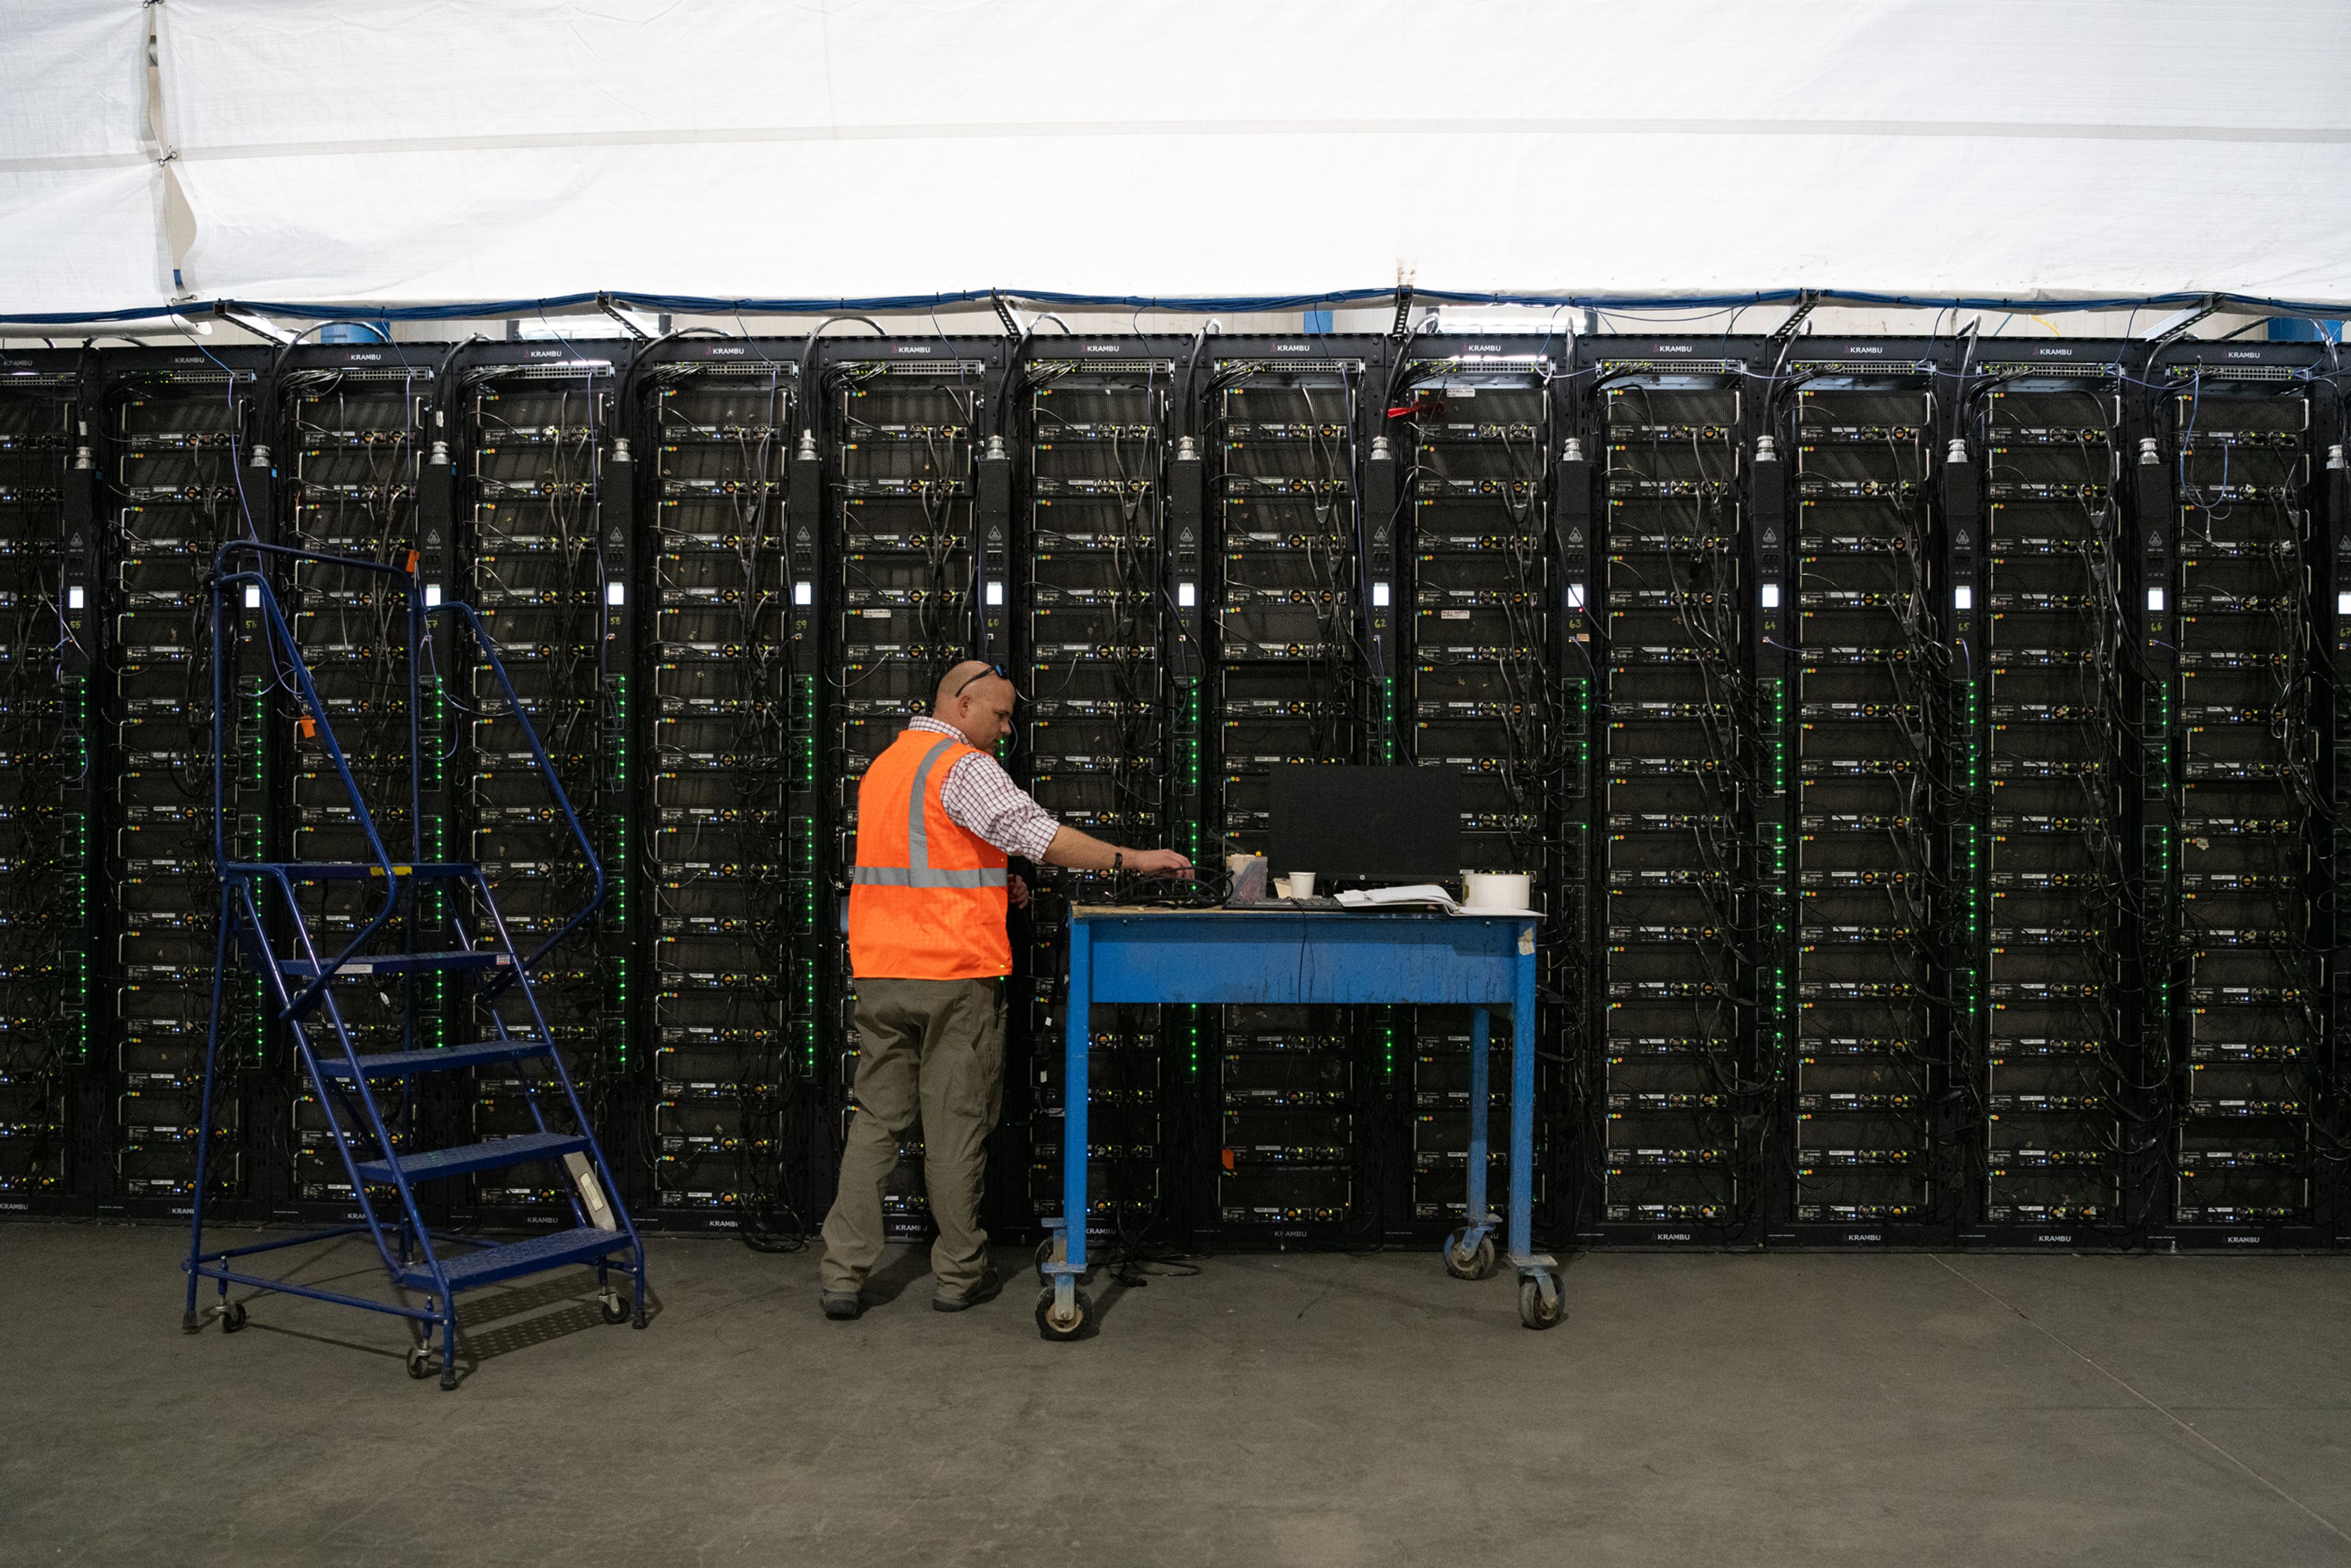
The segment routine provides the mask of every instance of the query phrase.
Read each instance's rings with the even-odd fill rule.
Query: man
[[[836,1200],[823,1225],[822,1307],[828,1319],[854,1319],[862,1311],[862,1284],[883,1249],[882,1192],[898,1160],[898,1142],[919,1117],[924,1130],[925,1186],[938,1236],[932,1251],[935,1310],[958,1312],[993,1297],[1001,1282],[986,1260],[987,1235],[977,1225],[987,1137],[1000,1112],[1004,977],[1011,969],[1007,905],[1027,904],[1029,890],[1006,869],[1009,855],[1066,867],[1191,876],[1190,862],[1176,851],[1122,849],[1061,825],[1008,779],[991,749],[1009,731],[1015,688],[993,664],[967,660],[941,680],[931,717],[915,719],[870,767],[859,787],[857,847],[847,921],[861,1050]]]

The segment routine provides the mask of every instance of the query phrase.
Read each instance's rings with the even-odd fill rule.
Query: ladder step
[[[344,975],[362,975],[511,967],[508,956],[501,951],[482,949],[410,953],[381,953],[356,956],[334,972]],[[277,966],[286,976],[296,977],[311,977],[331,966],[331,960],[278,959]]]
[[[443,1269],[452,1290],[464,1289],[582,1261],[628,1249],[631,1244],[627,1233],[590,1227],[529,1237],[444,1260]],[[429,1270],[413,1265],[400,1271],[400,1283],[413,1289],[432,1289],[434,1282]]]
[[[488,1040],[445,1048],[360,1056],[360,1070],[368,1079],[384,1079],[516,1061],[549,1054],[550,1047],[542,1040],[517,1038],[500,1040]],[[313,1048],[322,1075],[345,1081],[354,1077],[349,1061],[336,1046],[323,1045]]]
[[[292,880],[305,882],[380,880],[384,873],[381,862],[284,862],[279,868]],[[477,868],[471,862],[393,862],[394,876],[420,880],[451,880],[467,877]]]
[[[397,1156],[398,1170],[411,1181],[431,1180],[486,1170],[554,1159],[591,1147],[590,1138],[542,1133]],[[393,1161],[374,1160],[358,1162],[358,1175],[366,1183],[390,1183],[393,1178]]]

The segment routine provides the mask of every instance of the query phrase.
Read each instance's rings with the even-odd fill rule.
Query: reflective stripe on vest
[[[928,779],[942,755],[961,742],[955,737],[940,737],[917,768],[909,797],[908,865],[902,867],[875,867],[860,864],[852,867],[852,881],[854,884],[921,888],[977,889],[1009,887],[1007,868],[933,868],[929,862],[926,814]]]

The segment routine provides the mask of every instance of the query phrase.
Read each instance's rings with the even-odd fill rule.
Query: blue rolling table
[[[1507,1006],[1513,1021],[1506,1260],[1519,1276],[1520,1319],[1531,1328],[1549,1328],[1565,1315],[1556,1261],[1531,1250],[1536,970],[1535,921],[1526,915],[1393,912],[1186,909],[1099,906],[1072,909],[1066,1028],[1062,1214],[1039,1254],[1038,1326],[1047,1340],[1073,1340],[1087,1332],[1094,1309],[1080,1283],[1086,1270],[1090,1009],[1092,1003],[1187,1004],[1468,1005],[1472,1009],[1467,1220],[1444,1244],[1445,1266],[1458,1278],[1485,1278],[1496,1268],[1493,1232],[1506,1223],[1487,1206],[1489,1009]]]

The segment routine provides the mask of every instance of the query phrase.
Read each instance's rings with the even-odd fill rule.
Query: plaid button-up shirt
[[[1056,820],[1012,780],[994,757],[980,749],[956,762],[942,786],[942,804],[952,821],[1008,855],[1040,862],[1059,826]],[[930,717],[915,717],[907,727],[920,732],[966,738],[956,727]]]

